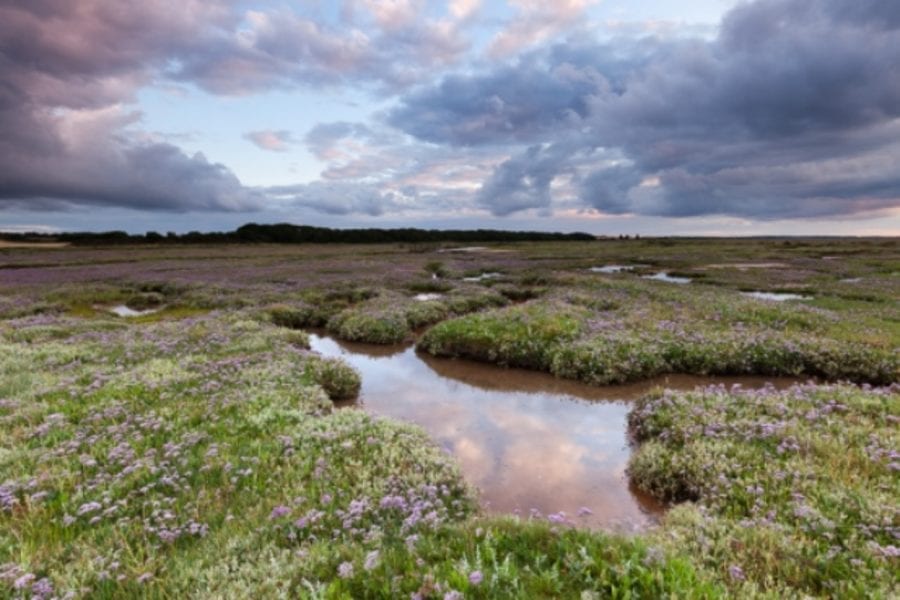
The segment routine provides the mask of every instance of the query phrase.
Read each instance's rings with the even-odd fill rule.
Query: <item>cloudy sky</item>
[[[900,234],[900,2],[893,0],[449,0],[273,0],[0,0],[0,229],[174,231],[230,229],[249,221],[346,226],[484,227],[648,234]]]

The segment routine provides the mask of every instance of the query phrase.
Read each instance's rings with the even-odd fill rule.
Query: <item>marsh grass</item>
[[[462,480],[455,462],[416,427],[333,407],[332,397],[351,395],[360,382],[343,364],[323,361],[308,350],[307,327],[326,325],[344,339],[393,342],[431,325],[419,344],[430,352],[533,368],[595,383],[638,379],[665,372],[795,374],[889,384],[897,382],[900,317],[896,240],[631,240],[574,244],[507,244],[502,253],[440,254],[443,273],[502,272],[499,281],[452,281],[437,302],[410,299],[438,246],[177,247],[3,251],[4,279],[0,284],[0,597],[180,598],[405,597],[533,598],[897,597],[898,389],[820,383],[782,391],[709,390],[651,395],[636,406],[630,420],[639,445],[629,470],[634,481],[660,498],[677,502],[658,529],[627,538],[571,528],[571,517],[479,518],[475,493]],[[586,271],[599,264],[641,264],[698,279],[685,286],[641,280],[637,273],[601,274]],[[99,309],[141,294],[161,294],[165,308],[150,315],[124,320]],[[776,304],[740,297],[740,288],[810,293],[813,300]],[[705,268],[726,262],[783,262],[779,269]]]
[[[313,381],[322,387],[331,400],[346,400],[355,398],[359,393],[361,385],[360,375],[348,364],[343,360],[335,358],[318,358],[307,360],[306,374]]]
[[[896,592],[897,535],[897,508],[900,437],[897,428],[900,412],[900,388],[863,389],[850,385],[822,386],[809,384],[778,391],[771,389],[749,391],[714,388],[691,393],[660,392],[639,400],[629,417],[631,428],[641,445],[628,466],[632,480],[661,499],[673,501],[696,500],[667,516],[665,532],[670,544],[688,550],[705,569],[742,597],[764,592],[775,598],[805,594],[839,597],[892,597]]]
[[[896,338],[889,335],[897,326],[875,329],[875,321],[883,323],[891,318],[889,314],[871,314],[854,328],[835,311],[800,304],[764,302],[737,296],[734,292],[709,288],[677,289],[671,284],[616,278],[594,281],[576,280],[566,293],[557,292],[519,307],[494,310],[442,322],[427,332],[420,342],[421,349],[441,356],[461,356],[501,364],[546,370],[553,374],[594,384],[622,383],[669,373],[736,375],[742,374],[812,376],[831,381],[846,380],[886,385],[897,380],[900,369]],[[554,331],[554,322],[566,331],[544,336],[544,330]]]

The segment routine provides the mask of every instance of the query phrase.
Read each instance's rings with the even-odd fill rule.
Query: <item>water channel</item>
[[[321,355],[342,358],[359,370],[363,382],[359,398],[351,404],[369,412],[415,423],[423,427],[437,443],[457,457],[467,480],[479,489],[482,502],[488,512],[530,515],[534,509],[544,515],[563,512],[579,525],[630,531],[656,521],[664,507],[629,484],[625,471],[632,448],[627,432],[627,415],[632,401],[656,386],[688,390],[700,385],[720,384],[759,388],[772,378],[754,377],[721,378],[674,375],[632,385],[595,387],[531,371],[504,368],[472,361],[437,358],[418,352],[411,346],[382,346],[344,342],[313,333],[310,347]],[[773,382],[781,388],[792,380],[780,379]]]

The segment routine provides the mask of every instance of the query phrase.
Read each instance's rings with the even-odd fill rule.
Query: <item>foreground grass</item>
[[[895,598],[898,590],[900,467],[900,392],[899,388],[863,389],[850,385],[830,386],[805,385],[779,391],[772,389],[745,391],[716,388],[690,393],[661,392],[641,399],[630,414],[631,427],[641,444],[630,465],[631,479],[663,500],[696,502],[674,510],[668,517],[664,534],[665,543],[689,552],[698,564],[743,597],[763,593],[773,597],[808,596]]]
[[[326,392],[341,398],[358,388],[358,377],[344,365],[328,363],[304,350],[305,336],[238,314],[212,314],[197,318],[127,325],[113,318],[90,321],[49,315],[8,320],[0,331],[0,538],[0,597],[59,597],[398,597],[562,597],[589,591],[612,597],[696,593],[715,596],[716,586],[698,577],[685,557],[650,553],[642,542],[511,520],[471,520],[476,505],[453,460],[434,446],[419,429],[352,411],[333,411]]]

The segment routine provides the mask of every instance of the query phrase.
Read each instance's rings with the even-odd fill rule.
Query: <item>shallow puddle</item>
[[[733,268],[742,271],[750,269],[776,269],[785,268],[789,265],[781,262],[759,262],[755,263],[749,262],[743,262],[741,263],[724,263],[710,264],[700,268],[701,270],[706,269],[729,269]]]
[[[374,413],[408,421],[421,425],[439,444],[457,457],[467,480],[480,489],[482,501],[489,512],[530,514],[533,508],[543,515],[563,512],[578,525],[629,530],[644,526],[661,514],[663,506],[629,485],[625,472],[631,450],[627,433],[629,402],[656,386],[684,389],[716,383],[761,387],[765,378],[717,378],[670,376],[635,385],[594,387],[530,371],[503,368],[475,362],[437,358],[415,352],[414,347],[353,344],[311,334],[311,349],[325,356],[343,358],[359,370],[363,381],[360,397],[354,404]],[[789,380],[778,380],[778,385],[787,385]]]
[[[605,265],[600,267],[591,267],[589,270],[593,272],[602,273],[619,273],[625,271],[630,271],[641,267],[645,265]]]
[[[432,301],[441,299],[444,295],[437,293],[420,293],[413,296],[413,299],[417,301]]]
[[[143,310],[134,310],[125,305],[117,305],[108,308],[109,311],[121,317],[135,317],[154,313],[159,311],[161,309],[154,308]]]
[[[652,275],[646,275],[641,277],[646,279],[678,284],[686,284],[691,282],[691,278],[674,276],[664,272],[659,272]]]
[[[499,277],[503,274],[496,272],[486,272],[476,276],[468,277],[464,277],[462,281],[471,282],[477,282],[498,277]]]
[[[742,295],[759,299],[773,301],[804,300],[812,298],[810,296],[792,293],[774,292],[750,291],[748,292],[741,292]]]

